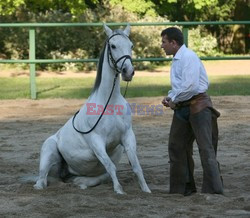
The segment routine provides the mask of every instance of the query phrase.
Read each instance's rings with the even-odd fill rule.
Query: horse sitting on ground
[[[105,31],[108,37],[99,60],[96,81],[92,93],[85,103],[77,113],[66,122],[66,124],[44,142],[41,149],[39,172],[39,177],[34,187],[36,189],[42,189],[46,187],[48,174],[56,171],[56,175],[66,181],[70,181],[84,189],[90,186],[97,186],[111,177],[113,184],[114,191],[119,194],[123,194],[124,192],[118,180],[116,173],[116,166],[120,160],[123,152],[125,151],[134,172],[137,176],[142,191],[150,193],[151,192],[146,183],[143,174],[136,152],[136,139],[132,128],[131,115],[129,105],[120,92],[120,73],[124,81],[131,81],[134,74],[134,69],[131,58],[133,45],[129,38],[130,30],[129,24],[124,30],[118,30],[112,31],[108,26],[104,25]]]

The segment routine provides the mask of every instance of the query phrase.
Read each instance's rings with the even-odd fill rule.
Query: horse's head
[[[132,51],[133,45],[129,38],[130,30],[130,25],[126,25],[128,26],[123,30],[118,30],[112,31],[108,26],[104,24],[104,28],[106,33],[108,37],[107,42],[109,61],[111,67],[115,69],[116,73],[121,73],[122,75],[122,79],[126,81],[131,81],[134,74],[134,68],[132,64]]]

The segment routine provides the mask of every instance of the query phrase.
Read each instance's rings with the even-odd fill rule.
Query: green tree
[[[153,4],[154,2],[156,12],[161,16],[166,16],[172,21],[218,21],[241,20],[250,20],[250,0],[152,0]],[[222,52],[229,53],[242,53],[249,52],[250,48],[248,35],[249,35],[249,26],[244,25],[232,26],[214,26],[206,26],[202,28],[212,34],[218,39],[218,46]]]
[[[9,15],[13,14],[16,10],[16,9],[20,7],[20,6],[25,4],[25,0],[0,0],[0,15]]]
[[[155,4],[152,2],[154,1],[146,0],[111,0],[109,1],[112,6],[116,5],[120,5],[121,6],[126,10],[130,12],[135,13],[141,17],[146,15],[153,16],[157,16],[157,14],[155,10]]]
[[[169,19],[173,21],[195,21],[216,20],[227,20],[232,18],[233,12],[236,6],[236,0],[151,0],[155,3],[157,13],[162,16],[168,16]]]
[[[87,8],[90,8],[96,5],[99,1],[100,0],[0,0],[0,15],[11,15],[17,13],[24,10],[25,11],[37,13],[40,12],[44,13],[48,11],[57,11],[59,10],[66,13],[67,12],[71,13],[73,15],[79,15],[85,12]]]

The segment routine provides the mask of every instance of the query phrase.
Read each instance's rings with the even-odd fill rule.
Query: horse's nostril
[[[132,76],[134,76],[135,72],[133,70]]]
[[[126,68],[123,68],[122,71],[124,73],[126,73]]]

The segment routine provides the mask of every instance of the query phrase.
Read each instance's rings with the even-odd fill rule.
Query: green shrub
[[[206,33],[208,32],[203,29],[200,26],[195,29],[193,29],[189,30],[188,42],[188,46],[196,52],[198,56],[215,56],[220,54],[217,49],[218,46],[217,39],[210,34]]]

